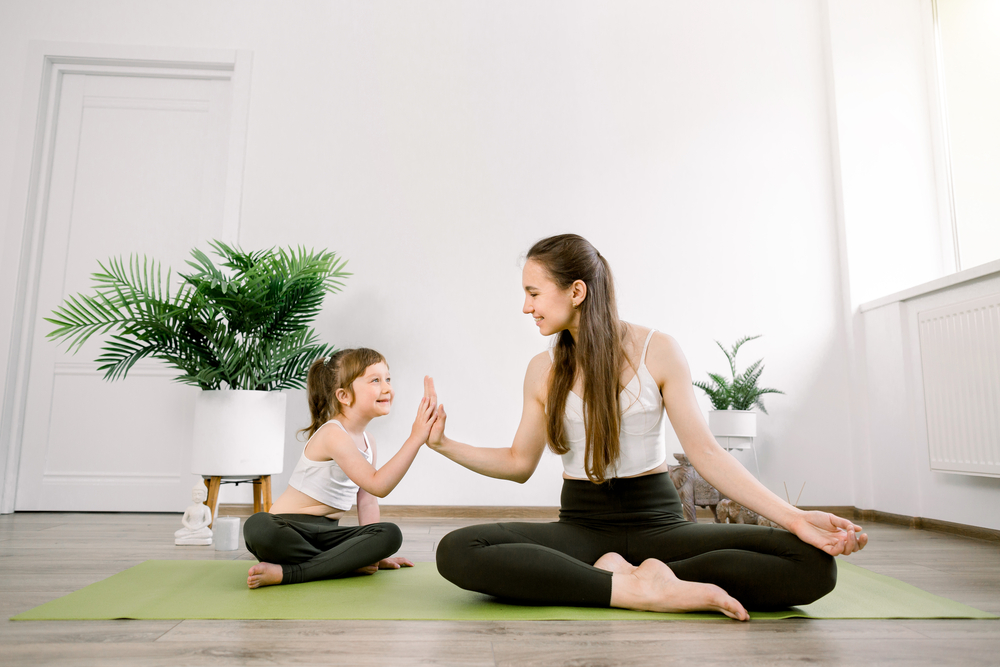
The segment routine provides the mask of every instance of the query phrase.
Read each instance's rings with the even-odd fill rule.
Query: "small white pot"
[[[286,394],[278,392],[239,390],[200,391],[195,407],[192,453],[192,473],[206,476],[249,476],[280,474],[283,468]]]
[[[756,412],[739,410],[710,410],[709,415],[709,426],[713,435],[717,437],[728,437],[751,438],[756,437]]]

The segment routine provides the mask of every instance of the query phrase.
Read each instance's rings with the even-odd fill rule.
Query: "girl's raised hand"
[[[425,375],[424,382],[425,393],[418,407],[416,418],[411,429],[411,438],[415,439],[421,443],[425,443],[430,433],[432,425],[435,421],[437,406],[437,399],[432,378]]]

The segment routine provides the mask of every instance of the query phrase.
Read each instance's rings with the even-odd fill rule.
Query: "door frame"
[[[232,94],[222,232],[223,241],[238,243],[251,81],[252,51],[142,46],[125,46],[33,41],[29,45],[20,124],[0,275],[0,284],[16,286],[0,296],[0,327],[9,322],[9,339],[0,424],[0,514],[13,513],[16,497],[32,346],[37,312],[37,301],[51,167],[62,80],[65,74],[87,74],[225,80],[230,82]]]

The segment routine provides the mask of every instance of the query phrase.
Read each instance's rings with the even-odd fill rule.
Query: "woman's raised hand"
[[[446,415],[443,404],[438,407],[436,417],[431,427],[429,436],[426,444],[433,449],[435,449],[443,445],[445,439],[444,432],[447,415]]]
[[[848,520],[829,513],[817,511],[802,512],[801,518],[787,528],[803,541],[822,550],[831,555],[848,555],[862,549],[867,544],[868,538],[867,534],[863,533],[861,527]]]
[[[434,388],[433,379],[429,376],[425,376],[424,381],[424,395],[418,407],[417,414],[411,429],[411,438],[415,439],[421,443],[427,442],[432,426],[435,422],[438,410],[436,393]]]

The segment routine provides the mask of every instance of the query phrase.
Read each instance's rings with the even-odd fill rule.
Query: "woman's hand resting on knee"
[[[803,541],[833,556],[850,554],[861,550],[867,544],[868,538],[867,534],[863,533],[861,527],[848,520],[829,513],[818,511],[803,511],[787,528]]]

